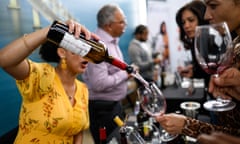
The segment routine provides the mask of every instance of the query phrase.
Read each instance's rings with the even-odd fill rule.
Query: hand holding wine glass
[[[224,22],[216,24],[208,25],[197,26],[195,33],[195,49],[196,57],[198,62],[202,68],[206,72],[213,75],[214,77],[218,77],[224,70],[232,66],[233,50],[232,45],[232,41],[230,33],[227,24]],[[204,108],[211,111],[225,111],[233,109],[235,107],[235,103],[229,100],[227,100],[221,99],[221,95],[216,99],[218,100],[213,100],[209,101],[204,104]]]
[[[217,78],[211,78],[210,80],[209,87],[209,91],[211,94],[212,92],[214,96],[220,95],[227,98],[233,98],[237,100],[240,100],[240,71],[236,68],[230,68],[226,70]]]
[[[156,84],[152,82],[153,83],[148,83],[144,82],[146,83],[141,87],[137,88],[139,89],[137,90],[141,105],[144,111],[146,111],[150,116],[155,117],[160,116],[164,114],[166,110],[166,101],[164,96],[160,89],[156,86]],[[161,136],[162,141],[170,141],[176,138],[179,135],[172,135],[164,131]]]

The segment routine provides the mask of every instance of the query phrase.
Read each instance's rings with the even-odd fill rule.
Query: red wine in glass
[[[205,72],[212,75],[216,74],[220,74],[226,69],[230,67],[228,66],[226,66],[218,64],[213,62],[209,62],[209,63],[206,64],[208,65],[201,65],[201,66]]]
[[[195,31],[195,48],[196,58],[198,62],[204,71],[209,74],[213,75],[217,77],[226,69],[230,67],[231,67],[232,63],[233,53],[232,41],[230,33],[227,24],[224,22],[216,24],[208,25],[197,26],[196,30]],[[230,110],[234,108],[236,104],[233,101],[229,100],[223,100],[220,96],[215,100],[211,100],[204,103],[204,108],[211,111],[226,111]]]

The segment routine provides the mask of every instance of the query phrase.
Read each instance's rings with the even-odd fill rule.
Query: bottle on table
[[[138,131],[142,137],[146,142],[150,142],[152,137],[152,120],[150,116],[141,108],[143,107],[140,107],[140,110],[137,116],[137,120],[138,128],[137,126]]]
[[[60,47],[64,48],[87,59],[92,62],[97,64],[102,62],[104,61],[109,63],[123,70],[125,70],[129,73],[133,73],[133,67],[127,64],[122,61],[115,58],[111,56],[109,56],[107,48],[104,43],[100,40],[90,39],[91,40],[86,40],[84,34],[81,34],[79,38],[75,38],[73,34],[69,33],[68,29],[69,29],[67,25],[58,21],[54,21],[51,26],[47,35],[47,37],[48,41],[55,44]]]
[[[120,116],[116,116],[114,119],[114,121],[120,128],[119,132],[121,137],[121,144],[128,144],[127,140],[127,136],[126,138],[127,134],[127,130],[125,126],[124,128],[124,122],[118,117]]]
[[[134,108],[134,115],[137,116],[140,111],[140,102],[137,100],[136,100]]]
[[[117,116],[114,118],[114,122],[120,127],[119,133],[120,131],[121,139],[121,144],[127,144],[128,142],[132,144],[146,144],[146,143],[139,133],[137,129],[136,130],[133,126],[129,126],[125,125],[123,121]]]
[[[161,76],[161,84],[160,88],[163,89],[167,88],[166,87],[165,84],[166,70],[166,66],[164,65],[162,65],[161,73],[160,78]]]
[[[100,127],[99,130],[99,141],[100,139],[99,144],[107,144],[107,139],[106,128],[104,127]]]
[[[147,111],[146,113],[140,105],[140,110],[137,115],[137,120],[138,126],[141,126],[144,122],[148,121],[150,117],[147,113]]]

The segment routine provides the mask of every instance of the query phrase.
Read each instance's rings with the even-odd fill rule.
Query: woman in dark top
[[[210,76],[209,74],[208,74],[201,68],[196,59],[194,48],[194,44],[195,28],[199,25],[203,25],[208,24],[208,21],[204,20],[204,15],[206,8],[203,2],[199,1],[193,1],[179,9],[176,15],[176,22],[180,29],[180,39],[183,43],[185,49],[191,51],[192,59],[192,63],[184,67],[178,67],[179,72],[182,77],[195,78],[203,78],[206,89],[204,95],[205,93],[205,98],[207,95],[207,87],[209,82]]]

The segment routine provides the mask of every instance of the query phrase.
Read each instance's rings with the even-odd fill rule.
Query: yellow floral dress
[[[73,144],[73,136],[83,130],[87,129],[89,126],[88,99],[88,90],[85,84],[81,82],[76,79],[75,81],[77,85],[77,90],[75,94],[75,100],[76,102],[74,106],[72,106],[66,94],[58,76],[55,72],[54,67],[46,63],[35,63],[29,60],[31,70],[29,77],[24,80],[17,80],[16,82],[21,95],[22,95],[22,102],[19,120],[19,131],[17,136],[15,140],[15,144],[31,144],[29,143],[38,144]]]

